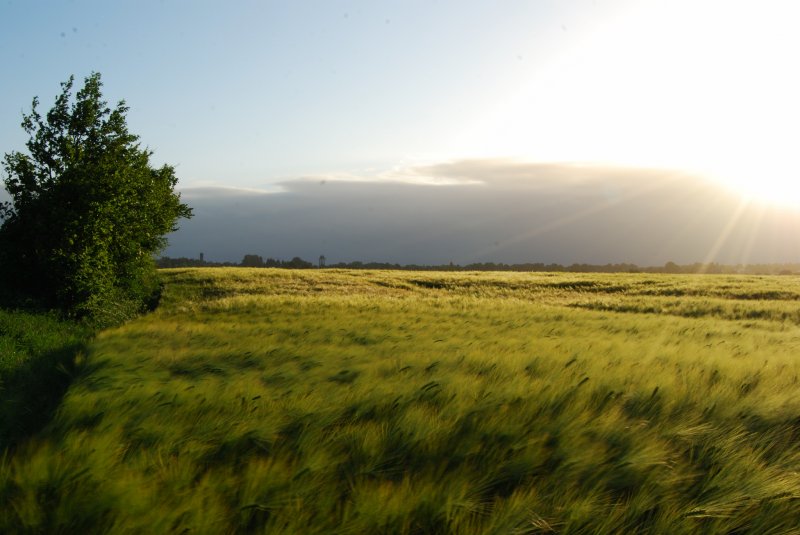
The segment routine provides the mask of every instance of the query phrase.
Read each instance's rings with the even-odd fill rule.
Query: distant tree
[[[159,289],[153,257],[166,243],[164,234],[177,229],[177,219],[191,217],[191,210],[174,190],[177,181],[173,167],[166,165],[156,169],[150,164],[151,151],[141,147],[137,136],[129,132],[126,122],[127,107],[122,100],[112,110],[102,98],[100,73],[92,73],[73,98],[73,77],[64,83],[52,109],[43,116],[38,110],[38,98],[33,99],[31,113],[23,116],[22,127],[28,135],[27,154],[15,151],[6,154],[3,161],[4,184],[11,197],[0,213],[3,220],[0,230],[0,290],[5,296],[59,308],[75,316],[128,315],[143,308]]]
[[[294,257],[289,261],[284,263],[284,267],[299,269],[306,269],[314,267],[312,263],[304,260],[299,257]]]
[[[261,256],[252,254],[245,254],[242,261],[240,266],[247,267],[264,267],[265,265],[263,260]]]

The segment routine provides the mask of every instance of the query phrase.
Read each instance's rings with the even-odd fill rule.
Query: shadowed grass
[[[89,330],[72,322],[62,321],[51,314],[4,310],[0,309],[0,450],[11,447],[40,429],[50,418],[76,371],[76,358],[80,359],[85,347],[85,342],[89,335]]]
[[[684,276],[437,273],[196,269],[169,270],[160,308],[153,314],[99,335],[89,348],[89,370],[71,386],[56,417],[37,439],[0,465],[0,531],[78,532],[339,533],[791,533],[800,523],[800,362],[796,359],[800,330],[792,316],[773,313],[742,319],[724,309],[789,311],[800,286],[794,278]],[[678,314],[663,303],[678,299],[679,307],[723,307],[720,314]]]

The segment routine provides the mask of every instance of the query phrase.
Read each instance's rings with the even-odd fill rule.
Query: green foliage
[[[156,312],[100,334],[89,346],[85,373],[71,385],[57,416],[37,439],[0,463],[0,532],[424,533],[794,533],[800,522],[800,364],[798,359],[800,279],[788,277],[438,273],[237,268],[168,270],[162,302]]]
[[[240,266],[247,267],[264,267],[263,259],[261,256],[252,254],[245,254],[242,261]]]
[[[158,289],[152,255],[165,245],[165,234],[176,229],[177,218],[191,216],[191,211],[173,190],[177,180],[172,167],[153,168],[150,164],[151,151],[140,147],[137,136],[129,132],[126,123],[127,106],[121,101],[113,110],[102,100],[100,75],[96,73],[86,78],[84,87],[72,98],[73,78],[64,83],[52,109],[44,117],[38,110],[38,99],[34,97],[31,114],[23,116],[22,126],[28,135],[27,154],[14,151],[5,155],[3,166],[6,173],[5,186],[12,198],[0,214],[4,220],[0,233],[0,274],[4,296],[18,302],[27,300],[48,307],[57,307],[79,317],[90,316],[103,322],[116,321],[140,310]]]

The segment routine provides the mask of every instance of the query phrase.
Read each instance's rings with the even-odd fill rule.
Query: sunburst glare
[[[796,156],[800,118],[800,74],[794,66],[800,45],[800,35],[793,26],[800,15],[800,5],[788,2],[679,2],[635,4],[581,33],[582,38],[562,43],[546,68],[532,69],[528,82],[497,98],[496,103],[462,139],[464,153],[500,154],[540,161],[584,161],[690,170],[730,187],[748,197],[796,206],[800,205],[800,169]]]

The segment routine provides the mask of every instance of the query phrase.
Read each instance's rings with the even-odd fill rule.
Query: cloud
[[[434,169],[418,166],[398,166],[389,170],[376,172],[372,171],[361,173],[335,173],[311,175],[288,181],[290,183],[298,181],[325,183],[330,182],[404,184],[411,184],[425,186],[452,186],[478,184],[482,183],[480,179],[463,177],[441,173],[436,173]]]
[[[261,190],[226,191],[225,195],[194,191],[184,197],[195,210],[195,218],[181,223],[181,230],[170,237],[169,256],[196,256],[202,251],[208,259],[239,261],[245,253],[280,258],[326,256],[330,262],[356,260],[407,263],[533,262],[586,263],[632,262],[642,265],[659,265],[669,261],[681,262],[712,261],[731,263],[794,261],[800,258],[800,241],[790,237],[800,235],[800,213],[746,202],[736,194],[693,176],[669,170],[624,168],[586,164],[542,164],[485,158],[403,168],[372,174],[305,177],[281,182],[279,192],[267,195]]]
[[[467,159],[423,165],[407,166],[398,166],[387,171],[363,173],[337,173],[312,175],[281,182],[282,186],[290,187],[298,181],[314,183],[340,182],[361,183],[406,184],[437,186],[462,186],[481,185],[496,188],[507,188],[531,190],[555,190],[562,195],[570,192],[580,194],[593,188],[639,190],[667,184],[688,177],[684,173],[674,170],[613,166],[589,163],[533,163],[505,158]]]
[[[416,168],[417,172],[440,178],[447,178],[464,182],[475,182],[498,186],[508,186],[533,189],[548,189],[557,188],[563,191],[570,189],[613,184],[617,186],[625,185],[629,188],[654,182],[671,181],[681,176],[679,172],[657,169],[635,168],[588,163],[564,163],[560,162],[540,163],[533,163],[511,159],[467,159],[457,161],[441,163]]]
[[[199,199],[227,197],[238,197],[254,195],[261,195],[272,194],[280,192],[282,188],[267,189],[249,188],[210,185],[208,186],[200,186],[184,188],[180,190],[183,199]]]

